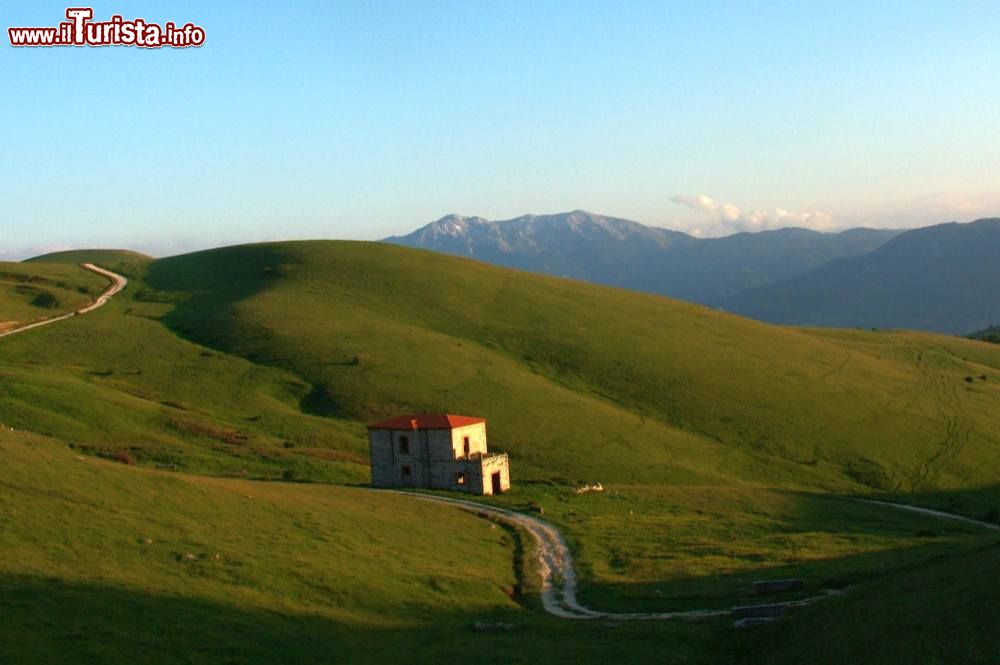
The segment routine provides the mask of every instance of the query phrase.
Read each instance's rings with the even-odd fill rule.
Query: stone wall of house
[[[486,451],[485,425],[481,423],[451,430],[369,430],[370,454],[372,485],[376,487],[410,487],[444,489],[481,494],[492,494],[492,474],[500,471],[502,491],[506,491],[510,485],[507,455],[489,455]],[[463,456],[466,436],[470,445],[470,457]]]
[[[505,454],[483,457],[481,461],[482,489],[482,494],[487,495],[493,495],[492,478],[494,473],[500,473],[500,480],[501,492],[507,492],[510,488],[509,461],[507,454]]]
[[[469,443],[469,455],[484,454],[487,452],[487,443],[485,422],[471,425],[451,430],[451,443],[453,450],[453,459],[459,459],[465,457],[465,440],[468,439]]]
[[[377,430],[369,430],[370,458],[372,469],[372,484],[377,487],[451,487],[453,479],[454,449],[454,438],[450,430]],[[458,445],[464,445],[461,437]]]
[[[392,433],[388,430],[369,430],[370,457],[372,485],[376,487],[394,487],[400,484],[399,470],[394,458],[392,447]]]

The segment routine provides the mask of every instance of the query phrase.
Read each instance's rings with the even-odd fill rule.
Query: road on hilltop
[[[69,319],[75,316],[91,312],[105,305],[115,295],[122,291],[129,282],[125,277],[90,263],[85,263],[80,265],[84,269],[102,276],[110,280],[112,284],[90,304],[82,308],[69,313],[11,329],[0,333],[0,338],[16,334]]]

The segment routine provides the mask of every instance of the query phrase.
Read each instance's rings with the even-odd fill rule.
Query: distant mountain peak
[[[488,220],[478,217],[470,217],[454,214],[448,214],[423,228],[431,235],[443,235],[457,237],[461,237],[467,234],[470,226],[475,225],[489,224]]]
[[[514,268],[656,293],[707,304],[716,304],[739,291],[806,272],[832,259],[868,253],[896,234],[890,231],[860,230],[842,234],[823,234],[802,230],[787,230],[700,240],[684,233],[645,225],[625,219],[578,209],[554,214],[526,214],[512,219],[493,221],[481,217],[449,214],[405,236],[387,238],[385,242],[457,255]]]

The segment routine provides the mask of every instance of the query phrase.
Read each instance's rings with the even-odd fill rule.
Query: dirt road
[[[393,490],[380,490],[409,496],[422,500],[451,505],[469,511],[499,519],[522,528],[534,538],[538,546],[537,554],[542,580],[541,599],[545,610],[552,615],[570,619],[641,620],[700,619],[722,617],[732,614],[733,608],[713,610],[687,610],[659,613],[613,613],[596,611],[581,605],[577,599],[577,579],[573,558],[565,541],[558,529],[544,520],[518,512],[466,500]],[[961,517],[946,513],[906,505],[879,501],[860,500],[896,509],[910,511],[941,519],[952,519],[975,524],[990,529],[1000,529],[997,525]],[[821,595],[796,601],[772,604],[791,608],[805,606],[840,593],[835,591],[826,591]]]
[[[75,316],[85,314],[95,310],[103,306],[115,295],[120,292],[126,287],[128,280],[122,276],[89,263],[84,263],[81,267],[111,280],[111,285],[89,305],[73,312],[0,332],[0,338],[16,334],[69,319]]]
[[[876,505],[880,505],[943,519],[947,519],[966,523],[979,526],[991,530],[1000,530],[1000,525],[989,522],[978,520],[936,510],[909,505],[876,500],[859,499],[859,501]]]

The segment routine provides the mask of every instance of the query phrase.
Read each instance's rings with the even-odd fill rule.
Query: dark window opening
[[[470,454],[470,439],[467,435],[463,440],[463,448],[465,457],[468,457]]]
[[[402,466],[402,475],[405,477],[409,477],[411,474],[411,468],[409,465],[406,465]]]
[[[400,436],[399,441],[399,453],[403,455],[407,455],[410,453],[409,440],[408,436]]]

